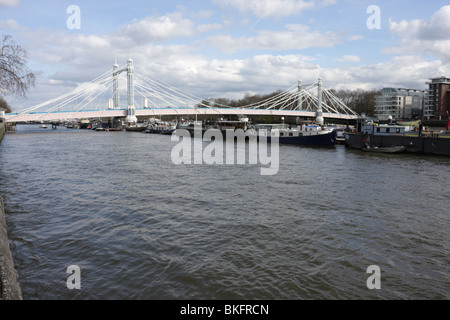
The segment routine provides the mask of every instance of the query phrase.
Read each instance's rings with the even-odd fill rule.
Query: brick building
[[[425,102],[424,107],[424,113],[423,115],[425,119],[447,119],[448,115],[450,112],[450,78],[446,77],[441,77],[437,78],[431,78],[429,83],[428,81],[429,88],[426,94]]]

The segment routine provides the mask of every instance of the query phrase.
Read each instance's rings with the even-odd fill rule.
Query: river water
[[[4,199],[10,244],[24,299],[252,299],[285,300],[318,299],[450,299],[450,217],[449,212],[450,157],[368,154],[340,146],[324,149],[281,145],[279,149],[279,169],[277,175],[261,176],[260,165],[174,165],[170,153],[176,144],[169,136],[129,132],[100,132],[60,128],[56,130],[41,129],[36,126],[19,126],[17,133],[7,135],[0,145],[0,193]],[[67,280],[71,274],[66,270],[71,264],[79,267],[81,289],[68,289]],[[381,274],[377,279],[366,270],[373,265],[378,266]],[[367,281],[380,284],[382,289],[368,289]]]

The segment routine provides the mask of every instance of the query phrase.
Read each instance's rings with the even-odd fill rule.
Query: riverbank
[[[4,209],[3,200],[0,196],[0,298],[3,300],[22,300],[22,295],[20,286],[18,280],[18,274],[14,266],[12,256],[10,249],[8,240]]]
[[[4,136],[6,131],[6,127],[5,122],[0,122],[0,142],[1,142]]]
[[[0,299],[5,300],[21,300],[22,296],[21,289],[18,280],[18,274],[14,267],[13,261],[8,241],[3,200],[0,195]],[[0,122],[0,143],[5,135],[5,122]]]

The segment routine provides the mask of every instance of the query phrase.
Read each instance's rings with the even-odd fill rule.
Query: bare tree
[[[28,90],[31,86],[34,86],[35,76],[27,67],[28,56],[27,52],[13,41],[10,35],[2,35],[0,39],[0,94],[7,95],[15,95],[18,97],[25,97]]]
[[[5,109],[7,114],[11,112],[11,109],[7,102],[1,97],[0,98],[0,108]]]
[[[367,91],[362,89],[358,89],[350,90],[351,89],[337,91],[332,89],[332,93],[340,99],[345,104],[351,109],[358,113],[365,113],[370,116],[374,116],[375,96],[381,94],[381,90],[371,90]]]

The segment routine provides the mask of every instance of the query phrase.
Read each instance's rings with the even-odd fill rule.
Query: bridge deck
[[[151,109],[136,109],[136,116],[166,116],[211,115],[231,115],[262,116],[267,115],[271,116],[302,117],[315,117],[317,112],[311,111],[287,110],[246,109],[235,108],[200,108],[196,109],[188,108],[181,108],[177,109],[167,108],[162,108],[158,109],[155,108]],[[21,114],[17,113],[6,114],[5,118],[7,122],[22,122],[41,121],[45,122],[65,120],[69,121],[83,119],[104,119],[116,117],[126,117],[127,113],[127,109],[110,109],[101,111],[97,110],[74,112],[66,112],[62,111],[56,112],[41,112]],[[353,120],[358,118],[358,116],[345,114],[323,113],[324,118],[336,119]]]

